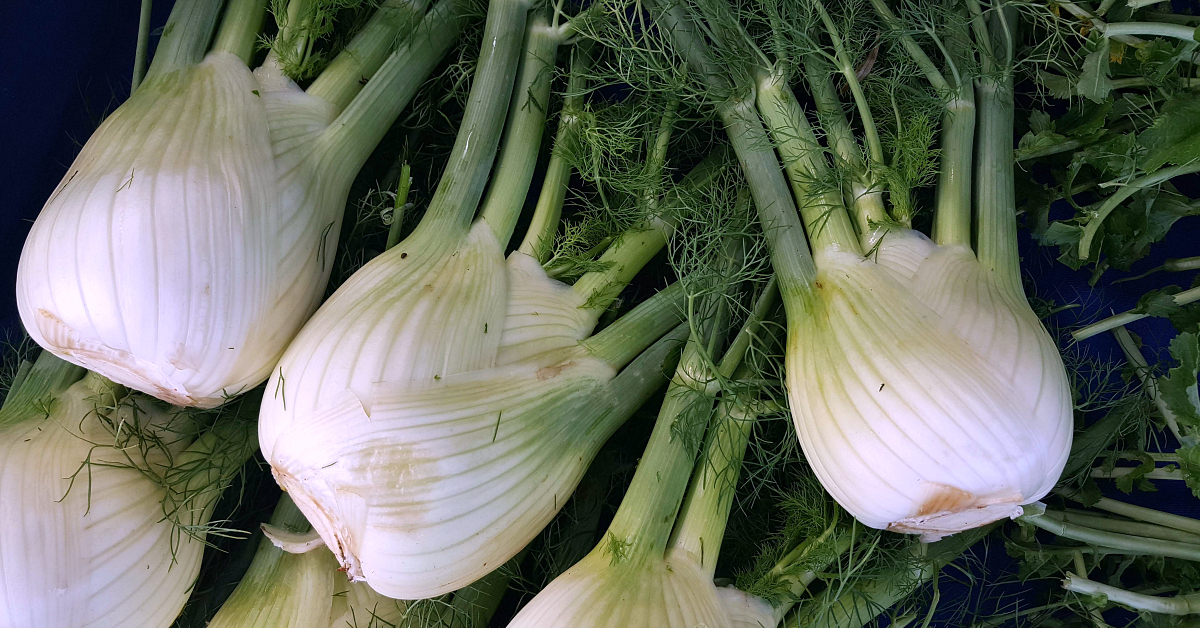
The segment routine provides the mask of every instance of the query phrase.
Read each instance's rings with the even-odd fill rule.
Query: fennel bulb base
[[[869,527],[922,535],[928,541],[1019,514],[1020,507],[1047,494],[1062,473],[1070,447],[1073,422],[1071,392],[1057,348],[1022,296],[1001,287],[965,246],[938,246],[913,231],[892,231],[882,238],[872,259],[832,248],[816,253],[818,269],[807,312],[789,315],[787,386],[796,430],[806,457],[825,488],[850,514]]]

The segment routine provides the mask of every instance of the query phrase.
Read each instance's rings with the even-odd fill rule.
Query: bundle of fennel
[[[1189,60],[1188,18],[1130,6],[864,0],[836,5],[818,0],[440,0],[176,0],[147,72],[86,144],[47,201],[22,250],[16,298],[29,337],[46,350],[20,353],[0,381],[10,386],[1,414],[0,626],[729,627],[911,625],[1113,625],[1128,608],[1149,622],[1194,613],[1200,524],[1098,493],[1110,483],[1126,492],[1182,479],[1194,487],[1197,356],[1191,288],[1151,291],[1133,311],[1074,331],[1078,340],[1113,328],[1131,377],[1118,383],[1112,360],[1069,345],[1022,277],[1018,216],[1071,267],[1126,271],[1195,211],[1172,184],[1193,171]],[[1004,544],[1026,575],[1060,579],[1066,590],[1016,614],[953,594],[953,573],[984,574],[971,553]],[[1148,316],[1168,316],[1181,331],[1160,366],[1125,326]],[[1072,103],[1067,115],[1015,107],[1025,90],[1048,89]],[[1013,164],[1047,164],[1057,183],[1039,190]],[[1154,444],[1156,419],[1178,442],[1175,453]],[[1076,202],[1079,215],[1062,220],[1052,200]],[[1188,259],[1164,263],[1163,271],[1193,269]],[[143,40],[151,33],[149,0],[144,1]]]

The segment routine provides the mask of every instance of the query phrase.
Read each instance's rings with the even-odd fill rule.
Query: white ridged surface
[[[491,228],[481,220],[461,238],[422,229],[361,269],[320,308],[289,348],[268,383],[259,423],[260,445],[275,475],[353,579],[364,580],[385,596],[408,599],[431,597],[463,587],[498,567],[532,539],[565,502],[597,450],[621,421],[624,401],[647,393],[647,375],[614,393],[614,368],[588,355],[577,342],[589,334],[596,321],[569,287],[548,278],[532,258],[516,252],[506,263]]]
[[[354,578],[363,579],[386,597],[425,598],[456,590],[491,572],[537,535],[567,499],[595,453],[616,425],[604,420],[614,394],[606,385],[614,374],[611,366],[581,354],[552,368],[525,363],[473,371],[430,383],[380,384],[372,391],[370,412],[347,390],[341,401],[292,424],[292,429],[278,439],[272,461],[275,475]],[[294,459],[282,452],[300,452]]]
[[[508,626],[512,628],[734,628],[718,589],[695,562],[676,554],[664,559],[649,557],[613,564],[612,558],[601,546],[553,581],[521,610]]]
[[[332,253],[351,174],[323,165],[320,137],[332,116],[329,105],[278,79],[263,86],[237,57],[215,52],[196,66],[149,80],[93,134],[39,215],[23,248],[17,282],[17,303],[25,327],[38,343],[67,360],[175,404],[208,407],[263,381],[321,295],[332,263],[322,258]]]
[[[185,535],[176,535],[172,524],[163,520],[164,489],[135,469],[110,467],[103,463],[130,464],[123,453],[112,449],[113,437],[94,415],[87,378],[71,387],[56,400],[51,417],[26,421],[0,430],[0,589],[0,626],[28,628],[167,628],[182,608],[200,567],[203,544]],[[166,421],[165,415],[145,405],[156,421]],[[166,459],[158,453],[149,463],[160,466]],[[68,490],[71,475],[79,471],[75,485]],[[125,450],[139,462],[136,449]],[[80,468],[89,457],[96,464]]]
[[[818,271],[810,316],[789,323],[788,386],[793,416],[805,455],[830,494],[858,519],[869,526],[921,534],[931,539],[1019,513],[1019,505],[1041,499],[1059,478],[1069,451],[1072,422],[1070,390],[1057,348],[1020,295],[1009,295],[994,285],[969,250],[962,247],[929,247],[921,234],[892,232],[883,239],[878,258],[888,269],[849,253],[826,250],[817,254]]]

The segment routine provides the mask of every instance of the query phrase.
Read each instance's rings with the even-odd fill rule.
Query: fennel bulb
[[[617,240],[603,256],[605,270],[588,273],[571,287],[549,278],[536,259],[521,251],[504,258],[536,165],[545,113],[531,93],[549,94],[550,63],[564,31],[549,23],[550,11],[531,11],[527,0],[492,0],[473,86],[451,159],[419,227],[407,238],[366,264],[323,304],[290,345],[269,379],[259,422],[263,452],[275,476],[354,581],[365,581],[382,595],[405,599],[433,597],[464,587],[512,558],[546,525],[568,497],[602,443],[665,379],[663,364],[671,359],[673,344],[670,338],[648,347],[676,325],[681,291],[668,289],[591,338],[600,313],[666,239],[662,220]]]
[[[603,442],[660,383],[671,343],[663,342],[617,374],[617,366],[590,353],[579,341],[595,322],[574,291],[546,277],[539,264],[517,252],[507,265],[489,260],[499,272],[486,270],[488,258],[500,256],[498,248],[483,246],[484,256],[465,247],[432,267],[446,269],[436,274],[385,272],[399,259],[403,243],[352,277],[302,330],[269,383],[259,422],[262,450],[274,474],[354,580],[364,580],[385,596],[400,598],[433,597],[465,586],[501,565],[540,532],[566,500]],[[408,277],[419,287],[415,294],[362,299],[353,293],[359,280],[376,272],[402,285]],[[496,243],[488,227],[481,223],[472,229],[473,241]],[[340,312],[347,295],[354,295],[356,307]],[[433,248],[415,247],[404,263]],[[350,344],[338,330],[352,330],[358,338]],[[506,285],[512,285],[508,311],[503,307]]]
[[[567,626],[582,628],[735,628],[725,604],[735,607],[744,603],[739,597],[721,593],[698,563],[677,551],[666,557],[649,557],[621,562],[610,554],[609,546],[603,543],[585,558],[553,581],[520,611],[510,624],[509,628],[555,628]]]
[[[255,449],[244,426],[212,432],[194,442],[196,427],[188,415],[164,410],[151,400],[137,396],[121,397],[110,383],[70,365],[45,352],[0,412],[0,571],[0,625],[34,628],[168,627],[183,607],[197,575],[204,546],[203,532],[221,489]]]
[[[1054,486],[1066,462],[1072,428],[1072,395],[1056,346],[1022,296],[997,283],[966,246],[937,246],[916,231],[902,230],[884,234],[873,259],[829,247],[816,253],[817,273],[807,318],[788,324],[787,381],[794,421],[806,456],[826,490],[856,518],[872,527],[922,534],[927,541],[1021,513],[1020,506],[1040,499]]]
[[[319,96],[305,93],[275,68],[274,57],[253,73],[238,55],[217,48],[201,58],[177,58],[167,36],[145,82],[92,135],[37,218],[22,251],[17,278],[17,303],[23,324],[36,342],[66,360],[179,406],[213,407],[265,380],[289,341],[318,304],[328,280],[346,198],[353,177],[400,108],[456,37],[458,23],[442,14],[441,27],[397,50],[345,112]],[[190,11],[215,13],[221,4],[208,1],[178,6],[167,29],[175,38],[190,36],[203,47],[210,33]]]

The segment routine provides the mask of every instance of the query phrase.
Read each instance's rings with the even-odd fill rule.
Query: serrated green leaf
[[[1193,445],[1189,446],[1181,447],[1175,451],[1179,459],[1179,464],[1185,483],[1192,491],[1195,496],[1200,497],[1200,446]]]
[[[1200,304],[1193,303],[1182,307],[1177,311],[1167,317],[1178,332],[1186,332],[1195,334],[1200,332]]]
[[[1080,75],[1075,87],[1078,94],[1094,102],[1100,103],[1106,100],[1113,88],[1110,76],[1109,63],[1110,45],[1108,39],[1104,39],[1100,46],[1085,57]]]
[[[1039,71],[1038,80],[1041,85],[1045,87],[1052,96],[1062,99],[1069,99],[1075,94],[1072,83],[1068,77],[1063,76],[1043,71]]]
[[[1180,290],[1178,286],[1168,286],[1161,289],[1150,291],[1141,297],[1134,311],[1150,316],[1159,317],[1166,317],[1176,312],[1181,307],[1175,303],[1174,297]]]
[[[1200,337],[1193,333],[1182,333],[1172,340],[1169,346],[1170,354],[1178,364],[1169,370],[1167,375],[1159,379],[1159,387],[1165,405],[1175,414],[1179,424],[1193,428],[1200,428],[1200,393],[1198,395],[1197,372],[1200,367]]]
[[[1167,164],[1181,164],[1190,162],[1200,158],[1200,101],[1189,95],[1181,95],[1173,98],[1162,106],[1162,113],[1150,128],[1144,131],[1138,138],[1138,142],[1147,150],[1142,162],[1142,168],[1147,171],[1153,171]]]
[[[1055,122],[1048,113],[1038,110],[1030,111],[1029,118],[1029,123],[1030,129],[1033,134],[1038,134],[1046,132],[1051,132],[1055,131]]]

